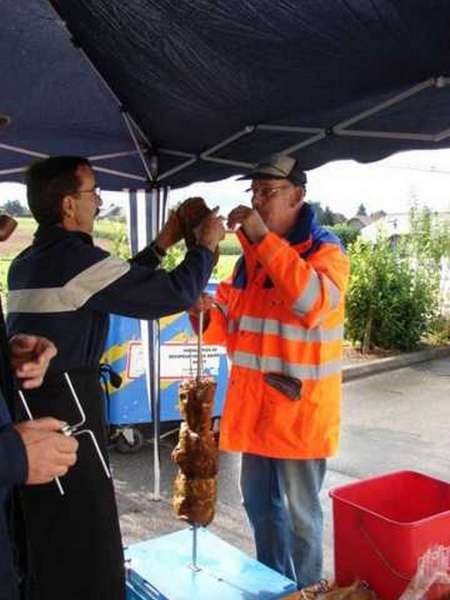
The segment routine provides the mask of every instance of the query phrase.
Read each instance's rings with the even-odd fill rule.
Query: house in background
[[[370,215],[364,215],[360,214],[356,215],[348,220],[347,221],[347,225],[359,231],[361,231],[366,227],[382,218],[386,216],[385,212],[380,210],[375,212]]]
[[[383,215],[360,229],[360,236],[367,241],[375,242],[379,233],[382,232],[390,241],[395,242],[401,236],[410,233],[410,212],[400,212],[398,213],[391,213],[387,214],[383,213]],[[434,212],[433,216],[437,224],[442,223],[447,223],[450,228],[450,211],[443,212]]]

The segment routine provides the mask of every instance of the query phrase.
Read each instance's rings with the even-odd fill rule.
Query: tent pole
[[[160,329],[158,320],[141,321],[141,326],[146,362],[146,381],[153,426],[153,457],[154,487],[152,499],[158,502],[161,498],[160,447],[160,417],[161,413],[160,398]],[[157,155],[147,155],[143,148],[145,141],[141,143],[132,121],[126,112],[122,112],[123,118],[134,145],[141,159],[144,168],[152,187],[150,192],[145,191],[143,213],[145,218],[137,220],[137,225],[141,223],[145,224],[142,241],[141,248],[145,246],[156,237],[164,221],[164,215],[166,192],[156,185],[159,163]],[[164,205],[160,206],[163,200]]]
[[[161,416],[160,395],[160,329],[158,320],[144,321],[148,331],[147,386],[150,394],[153,429],[153,459],[154,487],[152,499],[158,502],[161,498],[160,444],[160,420]],[[159,229],[158,219],[159,189],[154,187],[150,192],[145,192],[145,200],[147,216],[146,222],[147,238],[148,242],[156,237]]]
[[[152,499],[156,501],[161,499],[160,490],[160,409],[159,358],[159,322],[155,320],[150,321],[140,320],[142,344],[143,343],[145,367],[145,377],[149,409],[153,426],[153,490]],[[130,242],[131,250],[133,255],[145,247],[156,235],[158,229],[156,205],[158,202],[159,190],[155,188],[149,192],[145,190],[130,190],[128,194],[128,217]]]

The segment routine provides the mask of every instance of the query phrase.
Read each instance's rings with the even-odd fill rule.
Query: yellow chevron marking
[[[173,384],[176,380],[164,380],[160,382],[160,389],[163,390],[167,389],[169,386]]]
[[[184,313],[180,312],[173,315],[168,315],[170,316],[162,317],[159,321],[161,330],[162,329],[163,329],[182,316],[183,314]]]
[[[104,352],[101,358],[101,362],[106,362],[111,364],[120,359],[126,355],[128,351],[129,342],[128,340],[122,344],[117,344],[112,346]]]

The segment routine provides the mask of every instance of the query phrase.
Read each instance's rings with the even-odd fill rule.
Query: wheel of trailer
[[[134,427],[129,427],[120,432],[116,442],[115,449],[119,452],[123,454],[134,453],[138,452],[144,444],[144,435],[138,428]]]

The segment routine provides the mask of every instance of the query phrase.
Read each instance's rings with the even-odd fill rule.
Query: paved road
[[[338,456],[330,461],[323,497],[325,513],[325,575],[330,576],[333,570],[332,551],[332,526],[331,505],[327,494],[330,488],[358,479],[400,469],[417,470],[450,481],[450,358],[436,360],[346,383],[344,387],[342,438],[341,449]],[[175,470],[169,459],[170,451],[175,442],[174,436],[165,440],[162,449],[162,501],[152,501],[150,492],[153,488],[152,449],[149,445],[138,454],[125,456],[114,453],[112,457],[123,533],[126,544],[154,537],[179,529],[181,525],[172,516],[170,504],[171,487]],[[252,538],[241,507],[236,483],[239,465],[238,456],[221,455],[217,516],[210,530],[252,556],[253,552]]]

